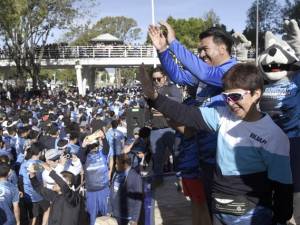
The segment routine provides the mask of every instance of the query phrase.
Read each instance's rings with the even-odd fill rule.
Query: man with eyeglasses
[[[168,151],[171,153],[173,152],[174,136],[174,130],[169,127],[165,118],[161,113],[154,109],[151,109],[151,124],[152,128],[150,138],[150,143],[152,152],[153,162],[154,181],[153,185],[155,187],[161,184],[163,180],[163,174],[164,166],[166,159],[165,155]],[[168,82],[166,74],[161,67],[156,67],[152,72],[152,81],[153,85],[159,93],[178,102],[182,102],[182,95],[180,90],[175,85]]]
[[[212,203],[213,225],[274,225],[285,224],[291,218],[293,210],[293,189],[289,150],[289,139],[285,134],[272,120],[269,115],[258,110],[257,106],[262,94],[264,81],[254,64],[238,64],[229,70],[222,78],[224,90],[223,95],[226,105],[222,105],[209,107],[205,106],[195,107],[177,103],[159,94],[151,84],[150,77],[141,66],[140,71],[140,78],[145,95],[151,100],[149,104],[168,117],[187,127],[197,130],[204,130],[217,133],[217,151],[216,164],[212,189],[213,199]]]

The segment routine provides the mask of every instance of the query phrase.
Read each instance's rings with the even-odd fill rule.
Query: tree
[[[295,19],[299,21],[300,19],[300,0],[285,0],[285,6],[284,6],[282,11],[284,18]]]
[[[18,78],[24,80],[28,73],[33,81],[33,88],[37,89],[37,83],[39,79],[40,67],[45,45],[46,45],[50,34],[54,29],[62,29],[67,27],[80,12],[72,5],[82,0],[4,0],[0,0],[0,35],[3,39],[5,48],[7,49],[10,57],[16,64]]]
[[[209,28],[213,26],[222,27],[225,31],[226,29],[225,25],[220,24],[220,20],[213,10],[211,10],[204,14],[203,18],[196,18],[192,17],[187,19],[176,19],[172,17],[171,16],[167,18],[167,22],[172,26],[176,33],[176,38],[189,49],[193,49],[197,48],[199,40],[199,34]],[[146,43],[151,43],[149,36],[147,39]]]
[[[134,19],[122,16],[118,16],[116,17],[105,17],[96,22],[93,26],[86,25],[78,29],[74,29],[70,32],[66,34],[66,37],[75,37],[74,45],[87,45],[91,39],[101,34],[108,33],[116,37],[125,42],[129,43],[140,39],[141,29],[137,27],[137,23]]]
[[[259,17],[259,49],[263,51],[264,45],[264,35],[266,31],[270,31],[274,33],[281,33],[282,31],[282,25],[281,6],[278,2],[277,0],[259,0],[259,11],[258,9]],[[256,8],[256,1],[254,1],[251,6],[248,10],[248,16],[245,29],[243,32],[247,39],[251,41],[254,46],[256,43]]]

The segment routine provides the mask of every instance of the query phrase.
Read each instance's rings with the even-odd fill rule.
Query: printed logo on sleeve
[[[251,133],[250,136],[250,138],[254,139],[254,140],[259,142],[263,144],[266,144],[268,142],[266,140],[258,136],[257,134]]]

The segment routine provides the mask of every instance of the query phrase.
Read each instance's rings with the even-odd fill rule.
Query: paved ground
[[[165,180],[162,186],[159,186],[153,193],[155,201],[154,216],[154,225],[190,225],[192,224],[191,220],[191,216],[190,201],[184,197],[182,193],[177,191],[175,183],[177,177],[173,176],[165,177]],[[293,218],[288,225],[295,225]]]
[[[191,216],[190,201],[185,198],[182,193],[177,191],[175,183],[176,179],[175,176],[168,176],[170,177],[165,177],[165,181],[164,181],[163,185],[155,189],[154,194],[155,203],[154,216],[154,225],[190,225],[192,224],[191,220]]]

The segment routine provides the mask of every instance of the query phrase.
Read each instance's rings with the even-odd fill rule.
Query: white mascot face
[[[265,50],[259,57],[258,61],[259,69],[266,79],[271,81],[275,81],[280,80],[288,75],[294,71],[294,66],[295,62],[299,61],[295,54],[294,50],[284,41],[280,40],[276,37],[270,32],[266,32],[265,39]]]

